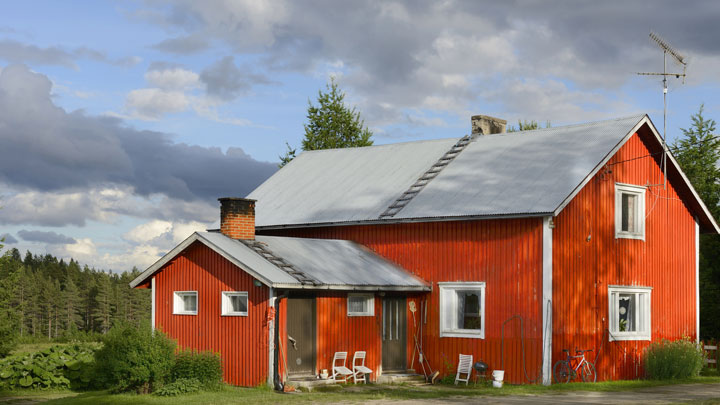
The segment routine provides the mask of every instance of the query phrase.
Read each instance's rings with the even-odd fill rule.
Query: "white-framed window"
[[[615,186],[615,238],[621,238],[640,239],[644,240],[645,236],[645,187],[616,183]]]
[[[616,340],[651,340],[651,287],[623,286],[614,286],[610,285],[608,291],[610,332],[609,337],[611,341]]]
[[[347,301],[347,316],[374,316],[374,294],[348,294]]]
[[[197,315],[198,305],[198,295],[197,291],[174,291],[174,297],[173,314],[184,315]]]
[[[248,316],[248,293],[241,291],[223,291],[221,299],[222,300],[221,304],[222,316]]]
[[[440,337],[459,337],[484,339],[485,335],[485,282],[441,282],[437,284],[440,290]]]

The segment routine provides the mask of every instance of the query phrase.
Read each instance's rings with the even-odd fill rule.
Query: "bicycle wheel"
[[[595,368],[593,364],[593,363],[587,361],[583,364],[580,374],[581,372],[581,377],[584,382],[596,382],[597,376]]]
[[[553,376],[556,383],[568,383],[570,379],[571,373],[570,366],[568,362],[564,360],[560,360],[554,365],[553,370]]]

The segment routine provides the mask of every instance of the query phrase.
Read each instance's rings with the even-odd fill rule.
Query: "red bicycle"
[[[571,357],[569,349],[562,349],[567,355],[566,360],[560,360],[556,362],[553,368],[553,376],[556,383],[568,383],[571,379],[575,379],[579,373],[583,382],[596,382],[597,376],[595,367],[592,362],[586,359],[584,353],[593,351],[591,350],[580,350],[576,348],[576,355]],[[576,365],[573,367],[573,362]]]

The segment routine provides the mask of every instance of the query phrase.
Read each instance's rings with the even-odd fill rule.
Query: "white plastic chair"
[[[348,377],[353,375],[353,372],[345,366],[347,357],[347,352],[335,352],[332,365],[332,379],[337,382],[337,381],[346,382]],[[336,365],[339,361],[342,364]]]
[[[467,387],[472,372],[473,356],[471,355],[466,355],[460,354],[459,359],[455,381],[455,385],[457,385],[459,381],[464,381]],[[467,376],[464,378],[460,377],[464,374]]]
[[[352,377],[355,384],[356,384],[358,380],[362,381],[363,383],[367,383],[366,378],[366,374],[372,373],[371,369],[365,366],[366,351],[356,351],[354,355],[352,364],[353,368],[353,373]],[[360,364],[356,364],[358,360],[360,360]]]

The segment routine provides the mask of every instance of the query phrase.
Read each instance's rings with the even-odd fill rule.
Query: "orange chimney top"
[[[221,233],[233,239],[244,239],[251,240],[255,239],[255,204],[256,200],[251,199],[228,197],[217,199],[221,202],[220,213],[221,218],[220,225]]]

